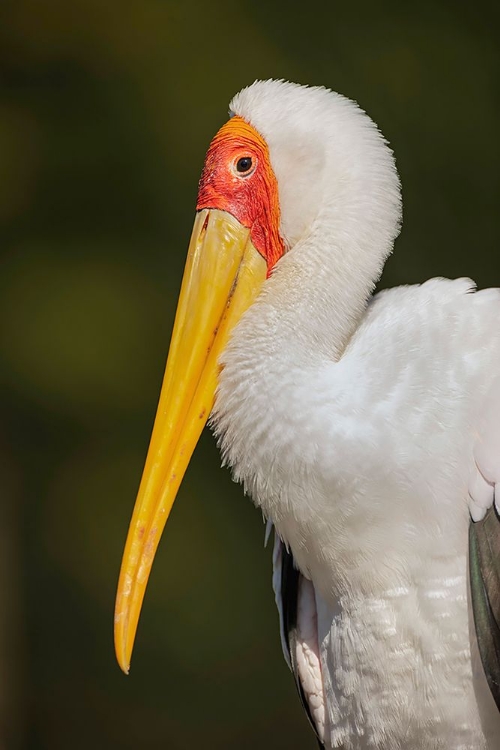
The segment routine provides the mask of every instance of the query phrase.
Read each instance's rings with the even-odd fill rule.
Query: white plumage
[[[227,463],[278,532],[275,565],[280,570],[280,538],[289,548],[303,578],[299,583],[298,671],[319,734],[326,747],[404,749],[492,750],[500,747],[500,719],[476,652],[468,592],[467,560],[469,504],[475,520],[482,518],[494,499],[494,484],[500,480],[500,387],[500,294],[496,289],[473,293],[472,281],[434,279],[422,285],[394,289],[370,296],[400,227],[400,185],[391,152],[374,124],[354,103],[327,90],[271,81],[256,83],[235,96],[230,108],[256,128],[267,142],[281,197],[281,231],[288,247],[256,301],[239,322],[223,357],[213,421]],[[280,577],[274,576],[279,601]]]

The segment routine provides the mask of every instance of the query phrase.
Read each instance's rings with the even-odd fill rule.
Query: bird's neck
[[[302,357],[334,361],[340,359],[349,341],[359,324],[380,274],[385,260],[392,248],[392,239],[380,238],[378,247],[373,248],[374,240],[367,232],[356,232],[353,226],[350,231],[339,232],[334,221],[318,221],[310,235],[298,243],[281,259],[254,308],[248,314],[259,330],[260,342],[254,339],[251,346],[259,348],[261,342],[266,351],[276,351],[283,346],[293,349],[300,365]]]
[[[277,264],[261,295],[255,315],[265,314],[265,308],[275,308],[284,329],[288,327],[292,335],[303,339],[306,347],[318,349],[328,357],[339,358],[358,324],[400,228],[401,200],[399,181],[390,150],[381,141],[379,133],[373,128],[366,129],[364,119],[354,125],[362,130],[363,138],[357,138],[355,149],[349,141],[343,142],[340,137],[328,143],[323,162],[317,165],[314,177],[309,175],[307,190],[292,202],[288,193],[283,198],[287,211],[281,227],[288,250]],[[306,215],[307,220],[294,226],[290,215]],[[281,188],[286,189],[288,183],[284,180]]]

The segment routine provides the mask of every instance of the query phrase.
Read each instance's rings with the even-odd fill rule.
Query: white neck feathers
[[[289,310],[291,329],[301,328],[302,333],[321,347],[322,329],[327,334],[324,343],[329,355],[339,356],[358,321],[399,231],[401,212],[400,186],[392,152],[371,119],[354,102],[324,88],[312,88],[273,80],[256,82],[236,95],[230,105],[232,112],[241,116],[256,128],[268,143],[272,165],[278,181],[281,213],[281,230],[288,252],[279,262],[264,291],[264,298],[280,307],[282,322]]]

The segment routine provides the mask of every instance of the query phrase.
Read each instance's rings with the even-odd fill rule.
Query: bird
[[[222,459],[267,520],[268,534],[274,532],[273,577],[283,651],[320,748],[352,750],[494,750],[500,747],[500,494],[500,290],[477,290],[472,280],[439,278],[375,293],[375,286],[401,228],[402,204],[400,182],[392,149],[372,120],[355,102],[327,88],[260,79],[233,96],[228,119],[210,142],[200,179],[195,216],[163,384],[146,463],[124,550],[115,608],[115,649],[120,667],[127,673],[147,581],[159,540],[197,440],[208,420],[219,444]]]

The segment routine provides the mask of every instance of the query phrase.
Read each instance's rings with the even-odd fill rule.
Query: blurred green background
[[[281,654],[270,580],[270,550],[262,550],[263,520],[221,466],[212,437],[205,433],[183,485],[155,564],[138,635],[131,675],[126,679],[115,664],[112,641],[112,612],[121,553],[152,424],[194,211],[198,176],[210,137],[225,119],[230,96],[256,78],[277,77],[334,88],[359,101],[381,127],[396,151],[404,189],[405,225],[381,284],[418,282],[432,275],[472,275],[480,286],[500,285],[498,228],[499,166],[498,12],[496,3],[418,2],[294,3],[151,0],[3,0],[0,6],[0,384],[0,750],[135,749],[293,749],[315,747]]]

